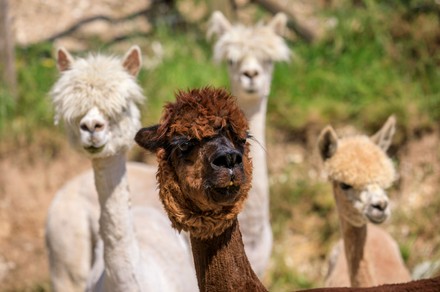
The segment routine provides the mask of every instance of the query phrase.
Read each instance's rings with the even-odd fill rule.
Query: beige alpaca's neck
[[[130,209],[130,196],[126,172],[126,164],[125,153],[105,158],[93,160],[93,167],[95,179],[95,184],[99,197],[99,201],[101,212],[99,221],[100,225],[100,234],[104,243],[104,250],[105,272],[109,281],[108,285],[110,290],[119,291],[140,291],[138,274],[140,263],[140,252],[138,244],[135,238],[132,215]]]
[[[352,225],[340,216],[340,224],[347,262],[350,277],[351,287],[364,287],[376,285],[378,284],[373,274],[373,270],[370,266],[369,260],[369,256],[365,247],[367,239],[367,225],[365,225],[358,227]]]
[[[267,291],[253,271],[245,253],[238,222],[236,219],[233,224],[220,235],[209,239],[203,240],[191,236],[191,243],[200,292],[204,292],[208,291],[212,292],[241,291]]]

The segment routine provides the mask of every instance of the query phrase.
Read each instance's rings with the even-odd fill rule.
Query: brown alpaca
[[[223,89],[208,88],[194,89],[187,92],[179,92],[176,96],[176,102],[166,105],[160,124],[139,130],[135,139],[138,144],[148,150],[156,153],[159,164],[157,176],[159,187],[160,198],[175,229],[189,231],[200,291],[266,291],[252,269],[245,253],[237,217],[247,197],[252,177],[252,165],[249,157],[248,126],[245,116],[237,106],[234,98]]]

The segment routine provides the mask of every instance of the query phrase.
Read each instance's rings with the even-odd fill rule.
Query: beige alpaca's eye
[[[342,183],[342,181],[339,185],[342,190],[346,191],[352,189],[352,186],[348,184]]]

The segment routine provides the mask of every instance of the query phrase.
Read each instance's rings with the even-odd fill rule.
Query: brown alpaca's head
[[[244,115],[238,107],[234,98],[224,89],[205,88],[181,91],[176,94],[176,103],[166,104],[160,124],[150,127],[141,129],[137,134],[135,140],[143,148],[156,153],[159,163],[159,167],[157,176],[160,189],[160,197],[171,220],[175,229],[189,231],[192,236],[204,239],[221,234],[228,227],[232,224],[242,207],[250,186],[252,167],[249,155],[249,145],[246,140],[248,136],[248,125]]]

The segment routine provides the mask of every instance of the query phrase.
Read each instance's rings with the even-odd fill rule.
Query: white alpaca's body
[[[283,14],[278,14],[266,25],[259,24],[253,27],[247,27],[239,24],[234,26],[219,12],[215,12],[212,16],[209,30],[209,34],[215,34],[219,37],[214,47],[214,59],[218,61],[223,60],[227,61],[232,94],[237,97],[237,101],[249,121],[250,133],[253,137],[251,141],[251,155],[254,167],[252,182],[252,188],[249,193],[249,200],[246,201],[244,209],[239,215],[239,219],[245,250],[253,269],[261,279],[268,265],[272,249],[273,239],[269,211],[269,187],[265,141],[265,127],[267,103],[271,84],[274,61],[285,61],[289,59],[290,52],[281,35],[284,31],[287,19]]]
[[[132,144],[134,135],[140,126],[139,111],[135,105],[145,99],[134,78],[140,67],[140,50],[134,47],[126,56],[122,62],[118,59],[98,56],[75,60],[65,51],[58,51],[58,66],[63,74],[51,91],[57,119],[63,119],[72,143],[92,160],[93,170],[84,173],[65,185],[57,194],[50,208],[47,222],[46,239],[48,245],[52,282],[55,291],[160,291],[195,291],[197,284],[189,247],[186,241],[171,228],[171,224],[160,204],[156,189],[155,168],[135,163],[126,163],[125,154]]]

